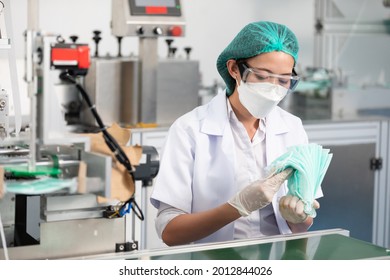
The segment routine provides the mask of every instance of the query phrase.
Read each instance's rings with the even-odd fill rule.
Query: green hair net
[[[228,96],[232,94],[235,86],[235,81],[229,74],[226,64],[228,60],[232,59],[236,60],[249,58],[264,53],[275,51],[281,51],[291,55],[294,59],[294,65],[297,62],[299,46],[298,45],[297,39],[293,32],[284,25],[272,22],[261,21],[248,24],[241,30],[227,47],[223,51],[219,56],[217,60],[217,70],[225,82],[227,88],[226,93]]]

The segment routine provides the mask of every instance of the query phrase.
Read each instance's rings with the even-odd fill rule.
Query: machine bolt
[[[156,35],[162,35],[163,31],[161,27],[156,27],[153,29],[153,33]]]
[[[6,106],[6,100],[4,99],[0,99],[0,110],[3,111]]]
[[[94,40],[95,44],[95,57],[98,57],[99,56],[98,45],[102,38],[100,37],[101,31],[97,30],[93,31],[93,33],[94,35],[92,39]]]
[[[70,38],[73,43],[77,43],[76,42],[78,38],[79,37],[75,35],[71,35],[73,36],[70,36]]]

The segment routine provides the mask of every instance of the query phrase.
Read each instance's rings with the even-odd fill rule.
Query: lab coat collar
[[[201,132],[211,135],[220,136],[224,135],[224,130],[228,122],[227,106],[226,101],[227,97],[226,95],[226,91],[220,91],[210,102],[207,106],[207,111],[201,127]]]

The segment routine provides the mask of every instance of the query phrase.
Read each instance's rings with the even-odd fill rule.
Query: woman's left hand
[[[308,219],[309,215],[304,212],[304,204],[302,200],[295,196],[287,195],[281,198],[279,202],[279,209],[282,216],[285,220],[291,223],[296,224],[303,223]],[[314,200],[313,205],[313,209],[318,209],[320,206],[319,202],[316,200]]]

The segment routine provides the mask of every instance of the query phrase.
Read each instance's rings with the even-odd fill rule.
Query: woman
[[[158,234],[167,245],[223,241],[268,235],[304,232],[311,226],[313,219],[303,212],[303,203],[298,198],[287,195],[287,188],[284,182],[292,172],[288,169],[267,179],[264,168],[276,158],[286,152],[287,147],[307,143],[308,140],[300,119],[276,106],[289,92],[293,91],[299,80],[294,71],[298,54],[298,45],[296,37],[286,26],[271,22],[253,22],[244,27],[220,55],[217,60],[217,68],[226,84],[226,91],[217,95],[207,104],[197,108],[176,120],[170,128],[162,155],[159,173],[156,179],[150,202],[159,210],[156,220],[156,227]],[[315,209],[320,206],[315,200]]]

